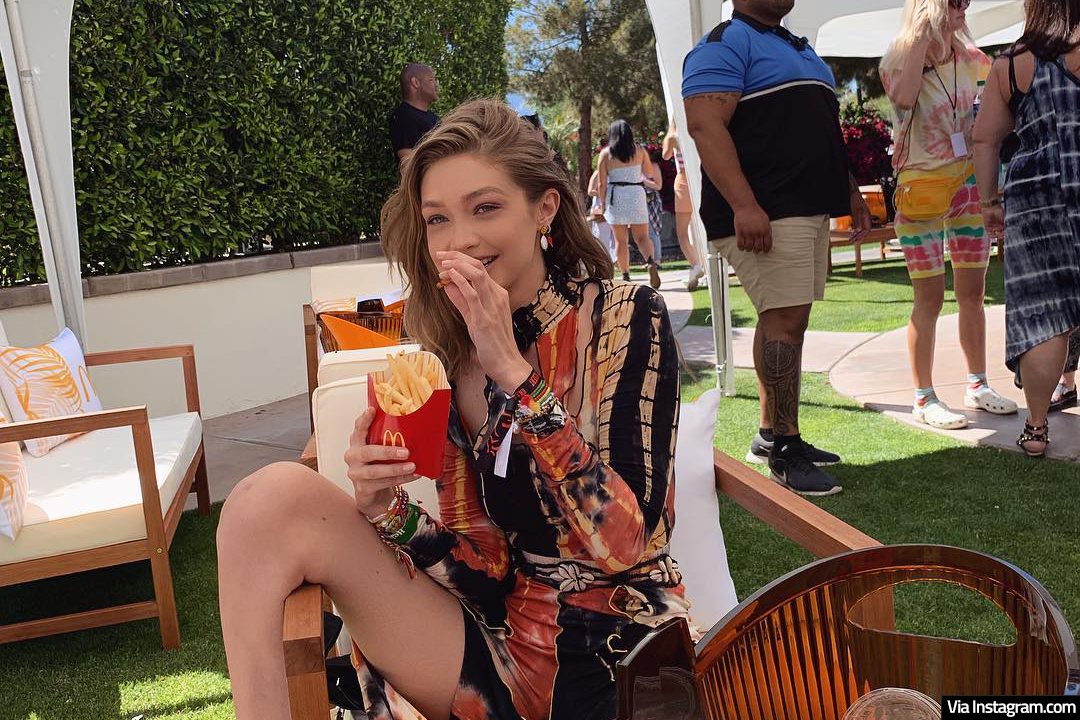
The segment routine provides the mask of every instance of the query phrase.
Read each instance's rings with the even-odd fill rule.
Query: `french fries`
[[[389,366],[389,379],[375,381],[375,393],[380,407],[389,415],[406,415],[416,411],[429,399],[435,388],[443,386],[441,367],[436,367],[437,360],[428,354],[400,352],[397,356],[387,355]]]

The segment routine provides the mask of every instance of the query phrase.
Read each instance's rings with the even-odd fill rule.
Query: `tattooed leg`
[[[803,338],[809,317],[810,305],[766,311],[761,314],[755,337],[754,349],[755,361],[760,386],[764,389],[764,413],[771,422],[774,434],[780,436],[799,435],[798,410],[801,380],[801,361]]]

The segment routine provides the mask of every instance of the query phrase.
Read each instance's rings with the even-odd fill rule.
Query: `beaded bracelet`
[[[394,495],[386,511],[375,518],[369,518],[375,529],[379,539],[394,552],[398,562],[405,566],[411,578],[415,578],[416,574],[415,565],[410,555],[403,550],[402,546],[415,534],[419,521],[419,507],[410,503],[408,494],[402,486],[395,486]]]

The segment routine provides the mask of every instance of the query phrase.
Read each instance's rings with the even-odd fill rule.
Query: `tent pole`
[[[82,347],[86,348],[85,331],[78,319],[82,315],[76,306],[77,300],[61,289],[67,287],[76,287],[81,293],[81,274],[76,282],[70,283],[72,270],[65,254],[56,252],[57,242],[62,236],[60,215],[57,208],[56,197],[44,141],[43,130],[36,94],[36,81],[26,48],[19,8],[19,0],[4,0],[13,52],[20,81],[25,119],[47,226],[38,232],[44,240],[42,247],[43,253],[51,256],[52,266],[58,275],[56,284],[59,290],[52,297],[59,327],[67,325],[76,335]],[[60,307],[56,307],[56,295],[59,295]]]
[[[716,384],[724,396],[730,397],[735,395],[733,347],[728,343],[731,336],[731,326],[728,291],[728,264],[714,249],[711,243],[705,243],[708,250],[706,263],[712,311],[711,326],[713,332],[716,362],[715,364]]]

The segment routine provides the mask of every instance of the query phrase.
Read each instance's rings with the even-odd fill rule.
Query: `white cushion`
[[[713,462],[713,441],[716,424],[716,413],[722,394],[718,388],[704,392],[694,403],[684,403],[681,407],[676,449],[675,470],[676,479],[675,502],[676,523],[670,542],[671,555],[678,561],[682,573],[686,596],[691,602],[691,615],[696,626],[704,630],[711,628],[739,603],[729,569],[723,533],[721,528]]]
[[[40,458],[24,455],[30,488],[22,531],[14,542],[0,536],[0,565],[145,538],[146,532],[131,427],[125,426],[94,431],[72,439]],[[156,474],[163,517],[174,499],[202,441],[201,419],[196,412],[150,419]]]
[[[0,443],[0,534],[12,540],[17,536],[23,525],[23,519],[28,492],[28,482],[25,464],[19,442],[14,441]],[[6,417],[0,412],[0,426],[7,422]]]
[[[354,492],[351,480],[347,477],[347,466],[344,459],[357,417],[368,406],[366,373],[387,369],[385,353],[380,361],[372,361],[373,367],[359,376],[342,379],[316,388],[312,397],[315,439],[319,472],[352,496]],[[434,480],[421,478],[405,486],[412,500],[429,512],[434,517],[438,518],[438,503]]]
[[[317,375],[319,387],[344,379],[362,376],[387,369],[386,354],[409,353],[419,351],[421,347],[415,343],[378,348],[338,351],[324,354],[320,360]]]

